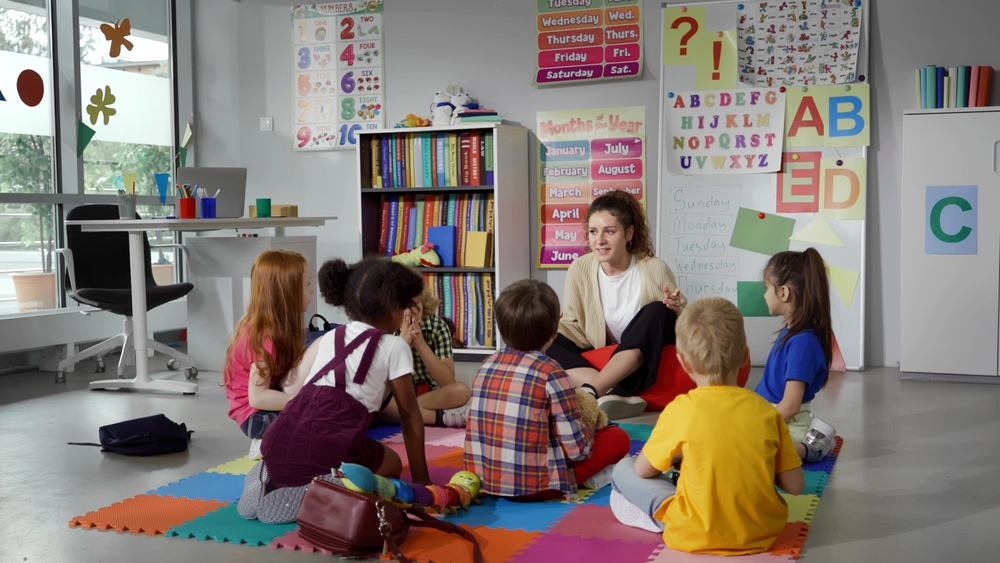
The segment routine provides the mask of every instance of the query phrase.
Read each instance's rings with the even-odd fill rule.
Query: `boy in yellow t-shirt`
[[[755,554],[767,550],[785,526],[789,509],[774,484],[795,495],[804,489],[804,476],[799,458],[782,415],[769,403],[754,392],[736,386],[738,368],[750,360],[740,310],[723,298],[707,298],[689,305],[676,324],[677,357],[698,388],[678,397],[664,409],[640,455],[620,461],[612,474],[611,510],[622,523],[656,532],[662,531],[665,544],[672,549],[694,553],[725,555]],[[683,470],[673,483],[663,472],[682,466]]]

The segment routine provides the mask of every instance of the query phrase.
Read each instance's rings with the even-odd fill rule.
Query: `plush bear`
[[[583,425],[587,428],[595,432],[607,426],[608,422],[607,415],[599,408],[597,400],[593,395],[583,389],[577,388],[576,391],[577,404],[581,413]]]
[[[456,86],[447,86],[434,94],[434,101],[431,106],[431,125],[437,127],[451,125],[452,117],[454,111],[454,107],[451,102],[452,97],[461,92],[461,88]]]

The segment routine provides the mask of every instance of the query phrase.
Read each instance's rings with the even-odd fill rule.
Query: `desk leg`
[[[143,237],[146,235],[144,231],[129,231],[129,241],[130,271],[132,295],[134,348],[136,363],[136,375],[134,379],[129,380],[115,379],[90,382],[90,389],[127,389],[165,391],[183,393],[195,393],[199,389],[196,383],[168,380],[154,380],[150,377],[147,352],[148,348],[147,318],[144,263],[145,264]]]

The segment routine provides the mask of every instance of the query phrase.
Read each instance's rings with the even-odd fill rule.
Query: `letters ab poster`
[[[625,190],[646,207],[645,142],[645,106],[633,107],[538,112],[537,117],[538,156],[538,219],[539,231],[537,268],[564,268],[586,252],[587,233],[583,223],[591,201],[612,190]]]
[[[642,2],[638,0],[535,0],[537,19],[537,54],[534,83],[540,85],[634,77],[641,75],[643,62],[642,39]]]

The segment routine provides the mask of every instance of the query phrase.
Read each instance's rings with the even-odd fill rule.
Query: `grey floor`
[[[231,460],[246,454],[247,440],[226,416],[227,406],[218,373],[202,373],[197,396],[181,396],[89,391],[86,383],[105,376],[92,373],[93,364],[83,363],[65,384],[55,385],[51,373],[31,372],[0,376],[0,562],[37,562],[230,561],[243,563],[309,560],[320,556],[225,544],[68,528],[69,519]],[[846,442],[812,526],[803,555],[807,563],[859,561],[898,562],[989,561],[1000,560],[1000,385],[901,382],[894,368],[835,376],[812,405],[818,416],[835,425]],[[95,441],[100,425],[161,412],[197,431],[187,453],[149,458],[134,458],[100,453],[99,449],[65,445],[69,441]],[[476,366],[460,363],[460,374],[468,379]],[[760,376],[755,369],[751,384]]]

